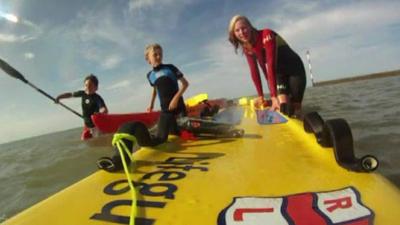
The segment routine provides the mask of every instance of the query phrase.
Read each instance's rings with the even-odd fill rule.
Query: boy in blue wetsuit
[[[171,113],[175,115],[186,115],[186,110],[182,95],[183,95],[189,84],[187,80],[183,76],[183,75],[174,65],[170,64],[162,64],[162,47],[158,44],[153,44],[146,47],[145,53],[145,57],[148,62],[153,68],[147,75],[148,80],[153,89],[150,106],[149,105],[148,111],[152,111],[157,93],[160,100],[161,111],[165,113]],[[179,88],[178,81],[182,82],[181,88]]]
[[[180,116],[186,116],[186,108],[182,96],[189,84],[180,71],[173,64],[162,64],[162,47],[158,44],[151,44],[146,47],[145,52],[145,59],[154,68],[147,74],[147,78],[150,84],[153,88],[150,105],[147,110],[152,111],[154,107],[154,102],[157,95],[158,95],[160,102],[161,112],[156,134],[152,135],[143,123],[137,122],[131,122],[123,124],[119,129],[117,133],[127,133],[136,137],[138,146],[154,146],[166,142],[169,133],[179,134],[176,118]],[[97,161],[98,168],[110,171],[115,171],[122,168],[122,164],[120,156],[118,152],[111,158],[103,157]],[[131,150],[136,143],[131,143],[133,141],[123,140],[127,147]],[[181,87],[179,87],[179,82],[181,83]]]
[[[97,135],[99,133],[96,128],[90,116],[96,113],[108,113],[108,110],[102,97],[95,92],[98,90],[98,80],[96,76],[91,74],[84,78],[84,90],[80,90],[75,92],[68,92],[61,94],[57,96],[55,102],[58,103],[61,99],[75,97],[79,97],[82,99],[81,101],[83,118],[84,122],[84,126],[81,137],[82,141]]]

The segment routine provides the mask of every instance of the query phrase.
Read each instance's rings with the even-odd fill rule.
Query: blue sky
[[[245,58],[240,54],[236,55],[227,40],[227,28],[230,18],[236,14],[246,15],[258,29],[269,27],[281,34],[306,63],[305,51],[310,50],[314,77],[316,81],[328,80],[368,73],[399,69],[400,47],[400,26],[399,1],[304,1],[278,0],[266,1],[220,0],[94,0],[87,1],[68,0],[0,0],[0,58],[8,62],[23,74],[32,83],[54,96],[63,92],[79,90],[83,87],[83,79],[86,74],[93,73],[100,79],[99,93],[105,100],[111,113],[122,113],[145,110],[150,100],[151,90],[145,75],[150,68],[143,57],[144,46],[157,41],[164,47],[164,62],[174,64],[184,73],[190,84],[186,97],[202,92],[208,92],[211,97],[237,97],[256,93],[250,78]],[[0,143],[81,126],[81,119],[52,102],[21,82],[0,71]],[[80,99],[67,99],[64,103],[80,112]],[[19,16],[19,23],[13,23],[3,18],[8,12]]]

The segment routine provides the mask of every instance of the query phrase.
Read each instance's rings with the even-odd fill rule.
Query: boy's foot
[[[105,170],[109,172],[113,172],[116,171],[116,167],[114,163],[111,158],[107,157],[102,157],[98,159],[96,163],[98,168],[101,169]]]

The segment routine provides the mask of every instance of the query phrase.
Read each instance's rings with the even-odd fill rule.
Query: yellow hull
[[[369,217],[371,224],[385,225],[397,223],[400,210],[400,193],[398,189],[378,173],[358,173],[345,170],[336,163],[332,149],[320,147],[312,134],[304,133],[302,122],[291,119],[286,123],[270,125],[258,125],[254,110],[244,106],[242,122],[238,127],[246,130],[243,138],[233,138],[186,141],[171,136],[169,142],[154,148],[142,148],[134,154],[135,164],[133,177],[138,191],[138,209],[137,224],[205,225],[210,224],[281,224],[267,221],[281,221],[268,219],[261,223],[254,222],[244,223],[254,215],[260,215],[268,211],[252,211],[235,215],[235,222],[227,222],[230,216],[228,208],[233,204],[235,198],[246,197],[256,197],[277,200],[306,193],[322,193],[345,189],[349,187],[359,193],[359,199],[365,207],[370,209],[373,215]],[[130,211],[130,192],[124,173],[111,173],[99,171],[85,179],[54,195],[5,222],[4,224],[81,224],[128,224]],[[250,205],[246,208],[257,208]]]

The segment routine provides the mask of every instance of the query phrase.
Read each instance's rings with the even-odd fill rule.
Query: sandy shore
[[[373,79],[387,77],[395,76],[399,76],[400,74],[400,70],[395,70],[391,71],[388,71],[377,73],[370,74],[357,76],[346,78],[339,79],[335,80],[324,81],[316,82],[314,86],[319,86],[335,84],[339,83],[356,81],[360,80]]]

